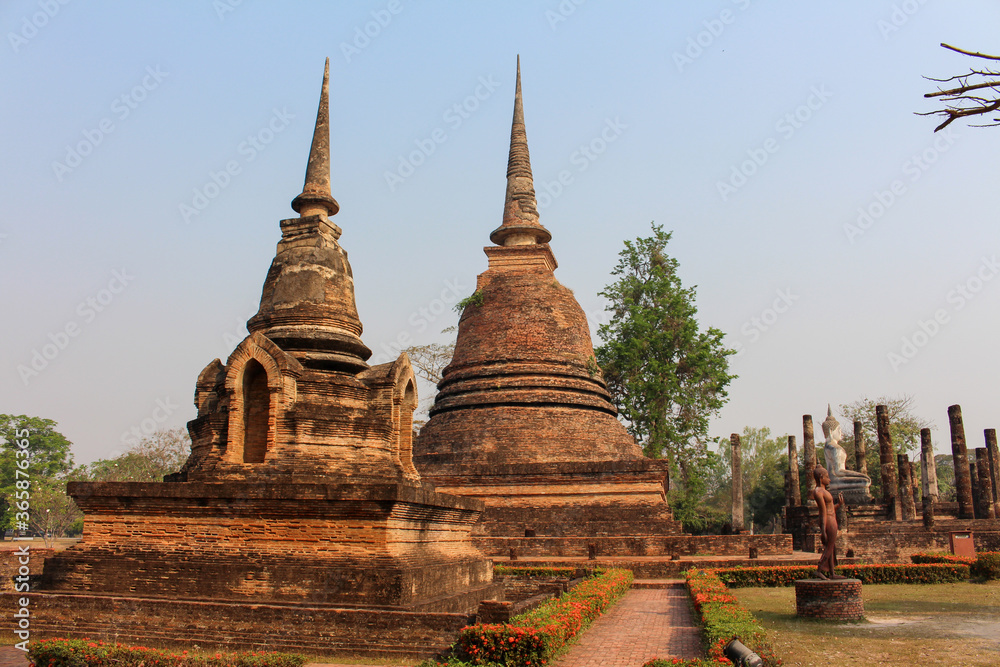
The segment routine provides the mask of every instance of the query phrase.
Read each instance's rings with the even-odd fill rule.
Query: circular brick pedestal
[[[861,620],[865,614],[861,592],[862,588],[861,581],[857,579],[827,580],[817,579],[795,580],[796,606],[796,614],[800,616],[833,620]]]

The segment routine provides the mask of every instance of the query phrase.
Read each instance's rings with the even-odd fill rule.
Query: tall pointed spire
[[[525,245],[548,242],[552,236],[539,221],[524,122],[519,56],[518,55],[516,85],[507,174],[507,185],[502,225],[491,233],[490,240],[499,245]]]
[[[339,210],[339,204],[331,195],[330,174],[330,137],[329,114],[329,58],[327,58],[325,68],[318,111],[305,179],[303,191],[291,202],[291,207],[303,217],[319,214],[330,216],[335,215]]]

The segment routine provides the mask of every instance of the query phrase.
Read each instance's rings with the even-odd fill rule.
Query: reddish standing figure
[[[828,489],[830,482],[829,472],[823,466],[816,466],[813,471],[817,487],[812,491],[812,496],[816,503],[819,511],[819,523],[821,539],[824,550],[819,562],[816,573],[821,579],[844,579],[845,577],[835,574],[834,569],[836,565],[836,541],[838,530],[836,508],[843,504],[843,494],[838,494],[836,502]]]

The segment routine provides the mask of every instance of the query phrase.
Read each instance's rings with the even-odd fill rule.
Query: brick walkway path
[[[688,603],[688,597],[682,584],[675,583],[666,588],[634,588],[608,613],[598,619],[553,667],[639,667],[649,659],[674,657],[689,658],[704,657],[700,631],[695,625]]]
[[[0,648],[0,667],[25,667],[29,664],[24,652],[12,646],[4,646]]]

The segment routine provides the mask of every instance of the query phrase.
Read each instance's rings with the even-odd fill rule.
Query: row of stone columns
[[[958,519],[1000,518],[1000,456],[995,429],[984,430],[986,447],[975,448],[975,461],[969,460],[960,405],[952,405],[948,409],[956,490],[959,508]],[[879,446],[882,501],[889,519],[898,521],[916,519],[916,486],[911,461],[903,454],[895,454],[890,432],[887,407],[879,404],[876,408],[876,429]],[[933,503],[938,499],[937,475],[930,429],[921,429],[921,508],[925,525],[932,526],[934,521]],[[816,485],[812,472],[816,465],[816,453],[811,415],[803,415],[803,458],[807,492],[810,496]],[[798,456],[794,436],[788,436],[789,469],[787,479],[786,501],[789,506],[802,505],[799,481]],[[861,421],[854,421],[855,470],[867,474],[866,446]],[[737,526],[737,501],[739,505],[738,525],[742,528],[742,476],[739,476],[739,500],[734,482],[733,513],[733,527]],[[733,447],[734,481],[737,467],[741,465],[739,436],[733,433],[731,440]]]

